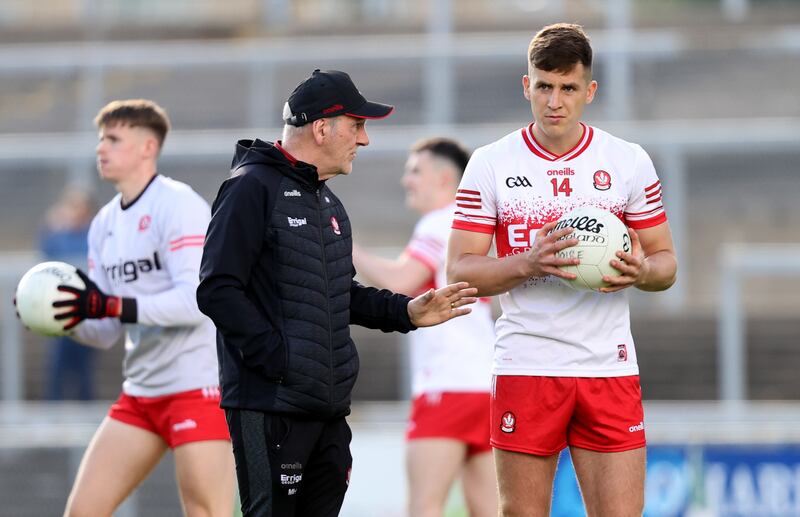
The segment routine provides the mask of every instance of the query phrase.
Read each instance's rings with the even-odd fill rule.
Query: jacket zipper
[[[329,284],[327,276],[327,264],[324,238],[320,189],[316,189],[317,207],[319,226],[320,242],[321,246],[323,279],[325,284],[326,310],[328,318],[328,329],[329,339],[328,343],[329,351],[329,407],[333,410],[333,401],[334,377],[333,373],[334,363],[332,339],[332,326],[330,302]]]

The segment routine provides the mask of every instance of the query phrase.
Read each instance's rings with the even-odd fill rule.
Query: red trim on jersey
[[[196,239],[204,240],[206,235],[202,234],[198,234],[196,235],[186,235],[170,241],[169,243],[171,246],[176,245],[180,243],[185,240],[198,240]]]
[[[175,251],[182,248],[187,247],[202,247],[204,243],[205,239],[205,235],[190,235],[181,237],[170,242],[170,251]]]
[[[628,220],[627,222],[628,226],[636,230],[650,228],[658,225],[663,223],[667,221],[667,217],[665,212],[663,212],[650,219],[642,220]]]
[[[496,221],[496,217],[490,216],[470,214],[466,214],[460,211],[456,211],[453,215],[459,215],[466,218],[485,219],[493,225]]]
[[[436,265],[424,254],[412,249],[406,249],[407,255],[412,258],[419,262],[429,270],[432,274],[436,274]]]
[[[203,247],[204,243],[202,242],[199,242],[195,243],[183,243],[179,245],[170,248],[170,251],[175,251],[188,247]]]
[[[584,152],[588,147],[591,143],[593,139],[593,128],[590,126],[584,126],[585,130],[584,134],[587,135],[585,142],[575,153],[568,157],[563,160],[565,161],[569,161],[575,158]],[[588,128],[588,136],[586,131]]]
[[[472,209],[482,209],[482,204],[481,195],[479,191],[476,191],[464,189],[458,189],[456,197],[457,206],[461,208]]]
[[[661,188],[659,188],[649,193],[646,193],[646,198],[648,198],[659,195],[661,192]]]
[[[646,201],[646,204],[651,204],[660,203],[662,199],[662,197],[661,196],[657,196],[659,197]]]
[[[490,234],[494,233],[496,227],[487,225],[457,220],[455,220],[450,228],[455,229],[469,231],[474,232]]]
[[[624,215],[627,219],[628,216],[633,216],[638,217],[645,216],[649,214],[651,214],[661,209],[661,207],[657,207],[652,209],[641,212],[625,212]]]
[[[645,187],[645,192],[647,192],[660,185],[660,180],[657,180],[657,181],[650,185]]]
[[[590,144],[593,138],[593,128],[581,122],[583,130],[581,137],[574,147],[561,155],[557,155],[548,150],[540,143],[536,139],[533,132],[534,122],[521,130],[523,138],[531,152],[543,159],[550,161],[568,161],[574,159],[585,151]]]
[[[521,129],[522,136],[530,151],[537,156],[543,159],[550,161],[554,161],[555,158],[552,158],[540,152],[531,140],[531,138],[529,135],[529,131],[532,130],[533,122],[526,128]]]

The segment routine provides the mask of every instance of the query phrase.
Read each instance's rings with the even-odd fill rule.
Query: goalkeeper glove
[[[82,271],[78,269],[76,274],[83,280],[85,287],[80,289],[67,285],[59,285],[57,290],[73,294],[73,299],[57,301],[52,303],[52,307],[72,309],[55,315],[55,320],[67,320],[63,330],[70,330],[86,319],[97,319],[113,317],[118,317],[123,323],[131,323],[136,321],[137,313],[136,299],[132,298],[124,298],[103,293],[93,281]]]

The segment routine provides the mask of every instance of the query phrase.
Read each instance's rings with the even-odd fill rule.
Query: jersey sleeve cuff
[[[480,224],[458,220],[454,220],[452,226],[453,229],[463,230],[467,231],[490,234],[494,233],[495,227],[493,226]]]
[[[138,320],[138,307],[137,302],[135,298],[130,298],[122,297],[122,307],[121,312],[119,318],[122,323],[136,323]]]

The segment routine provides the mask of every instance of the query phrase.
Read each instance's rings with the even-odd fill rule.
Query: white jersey
[[[206,202],[186,184],[158,175],[133,203],[122,209],[120,193],[100,210],[92,222],[89,232],[89,276],[103,292],[119,296],[136,298],[139,321],[135,324],[122,324],[115,318],[84,321],[76,327],[75,338],[87,344],[103,348],[113,346],[125,334],[124,378],[123,390],[127,395],[151,397],[219,385],[216,349],[216,337],[214,323],[199,311],[196,298],[202,249],[210,216],[210,208]]]
[[[532,124],[474,152],[457,193],[457,209],[452,227],[456,229],[494,234],[498,258],[526,252],[542,226],[578,206],[591,205],[611,211],[634,229],[648,228],[666,222],[666,216],[661,199],[661,186],[650,158],[641,147],[584,124],[582,139],[572,150],[559,157],[549,152],[533,138]],[[638,374],[637,358],[630,330],[627,291],[606,294],[573,290],[552,276],[531,278],[500,296],[503,314],[498,321],[493,373],[503,375],[610,377]]]
[[[436,326],[420,328],[409,334],[411,349],[412,393],[416,396],[423,393],[440,392],[489,392],[491,379],[492,347],[495,338],[490,303],[484,299],[472,305],[472,313]],[[412,238],[406,248],[405,253],[422,263],[431,271],[434,281],[424,289],[447,286],[445,267],[446,251],[455,205],[451,205],[428,213],[417,222]]]

